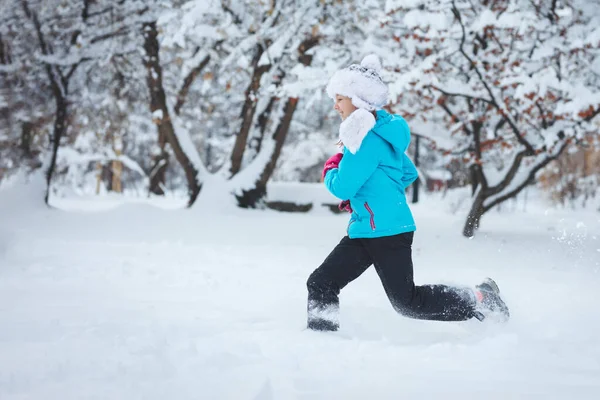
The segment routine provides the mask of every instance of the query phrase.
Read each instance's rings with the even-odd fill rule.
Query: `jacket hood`
[[[406,151],[410,142],[410,130],[406,121],[400,115],[391,114],[384,110],[378,110],[376,123],[372,130],[374,132],[392,146],[396,152],[403,153]]]

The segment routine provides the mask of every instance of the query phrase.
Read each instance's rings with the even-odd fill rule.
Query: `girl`
[[[414,286],[411,252],[415,223],[405,196],[405,189],[418,177],[415,166],[405,153],[410,141],[410,130],[402,116],[390,114],[382,109],[388,102],[388,90],[379,73],[381,66],[376,55],[368,55],[359,65],[353,64],[335,73],[327,86],[327,95],[335,101],[334,108],[342,118],[339,135],[343,150],[329,159],[323,168],[323,179],[328,190],[342,201],[339,207],[351,213],[346,235],[308,279],[308,328],[315,330],[334,331],[338,329],[339,293],[349,283],[358,277],[373,264],[392,305],[397,312],[411,318],[445,321],[460,321],[475,317],[481,321],[491,314],[507,321],[510,312],[500,296],[497,284],[489,278],[473,289],[436,285]]]

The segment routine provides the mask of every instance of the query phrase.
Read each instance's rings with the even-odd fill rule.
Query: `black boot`
[[[324,319],[310,319],[308,322],[307,327],[312,330],[319,331],[336,331],[339,329],[339,325],[335,322]]]
[[[510,317],[509,310],[505,303],[500,296],[500,291],[496,282],[490,278],[486,278],[482,283],[476,286],[475,294],[477,298],[477,302],[474,314],[475,317],[481,321],[489,317],[500,322],[506,322]]]
[[[307,327],[312,330],[323,331],[337,331],[339,328],[339,322],[338,318],[339,310],[339,306],[335,304],[324,306],[313,300],[309,300],[308,305],[308,320]]]

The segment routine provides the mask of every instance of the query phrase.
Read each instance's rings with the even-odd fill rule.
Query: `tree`
[[[133,5],[126,7],[130,13],[120,14],[116,19],[113,6],[91,0],[47,1],[42,2],[33,0],[13,0],[8,8],[12,12],[8,15],[9,29],[17,33],[13,35],[17,40],[14,47],[12,63],[18,65],[25,66],[35,72],[30,74],[20,74],[18,69],[12,69],[13,74],[9,79],[26,82],[28,86],[37,86],[36,90],[48,90],[54,102],[53,124],[49,138],[50,149],[46,153],[43,165],[47,186],[45,201],[48,205],[53,177],[57,166],[59,148],[66,139],[71,117],[71,105],[78,103],[77,93],[78,85],[86,76],[81,66],[89,62],[98,62],[115,54],[107,44],[108,39],[125,36],[130,15],[143,14],[147,8],[141,5]],[[32,126],[29,118],[22,127],[28,132]],[[35,103],[36,108],[47,109],[47,100],[43,103]],[[28,92],[23,90],[14,90],[22,95]],[[24,132],[22,137],[32,137]],[[41,115],[48,114],[42,110]]]
[[[471,237],[479,226],[483,214],[504,201],[515,196],[534,181],[538,171],[560,155],[569,144],[588,134],[597,133],[592,123],[600,112],[600,96],[598,75],[590,72],[590,66],[596,62],[599,48],[598,2],[570,1],[481,1],[471,2],[456,0],[442,2],[420,1],[412,8],[398,8],[393,12],[404,16],[405,26],[396,25],[397,20],[390,23],[402,55],[408,57],[408,63],[399,66],[394,92],[398,95],[395,108],[408,117],[415,130],[438,140],[448,153],[461,158],[470,167],[473,192],[473,202],[463,230],[464,236]]]
[[[35,43],[35,36],[22,29],[22,20],[19,7],[11,8],[7,5],[1,9],[0,26],[0,181],[7,178],[20,169],[27,171],[35,170],[41,166],[42,153],[46,146],[44,130],[45,126],[52,118],[52,114],[47,112],[45,105],[52,100],[45,80],[39,78],[45,76],[42,68],[27,57],[33,51],[31,43]]]
[[[320,35],[314,28],[318,22],[317,17],[324,7],[317,1],[303,3],[287,0],[268,3],[242,2],[235,11],[226,1],[217,6],[217,2],[189,1],[180,11],[164,17],[161,27],[165,32],[163,43],[168,51],[179,47],[187,57],[191,54],[189,47],[194,49],[192,57],[196,65],[183,61],[187,71],[178,90],[166,89],[158,81],[161,77],[157,51],[151,54],[146,50],[148,59],[154,62],[152,76],[156,85],[150,90],[154,93],[168,93],[176,93],[175,112],[170,112],[166,94],[159,108],[160,125],[172,126],[175,137],[194,143],[186,128],[186,101],[200,72],[212,64],[214,98],[210,90],[201,101],[211,104],[211,113],[220,106],[229,109],[223,113],[229,116],[226,126],[235,129],[234,141],[229,158],[210,179],[214,181],[221,179],[220,187],[233,192],[240,207],[258,207],[266,193],[266,184],[272,175],[298,103],[298,95],[286,92],[286,84],[290,71],[297,65],[309,66],[313,58],[308,52],[318,43]],[[195,171],[185,166],[186,174],[198,176],[198,171],[202,171],[198,180],[197,193],[204,179],[208,179],[206,166],[195,162],[187,165],[196,167]],[[249,71],[246,90],[232,96],[229,92],[244,86],[245,71]],[[199,160],[199,154],[189,145],[186,149],[187,156]],[[230,112],[241,101],[239,118],[235,118]],[[208,21],[222,26],[219,32],[203,24]],[[247,59],[242,55],[249,50],[252,58]],[[189,206],[195,201],[195,196],[191,196]],[[156,27],[150,27],[150,32],[156,32]],[[225,90],[219,85],[225,82]],[[170,121],[176,121],[176,128]],[[240,61],[232,63],[238,57]]]

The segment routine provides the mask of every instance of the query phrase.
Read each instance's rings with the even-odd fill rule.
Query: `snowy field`
[[[600,212],[558,210],[530,201],[484,216],[482,229],[472,241],[460,236],[465,210],[452,214],[453,202],[428,199],[414,208],[418,229],[413,249],[416,283],[446,283],[474,285],[488,275],[497,279],[513,317],[505,326],[475,321],[448,323],[411,320],[395,315],[372,268],[341,292],[341,331],[332,334],[305,331],[306,279],[344,234],[347,217],[316,209],[307,214],[284,214],[268,211],[215,210],[202,205],[192,210],[175,210],[172,204],[116,204],[107,200],[96,202],[56,201],[56,206],[70,210],[47,210],[14,188],[0,192],[0,399],[238,399],[242,400],[313,399],[600,399]]]

